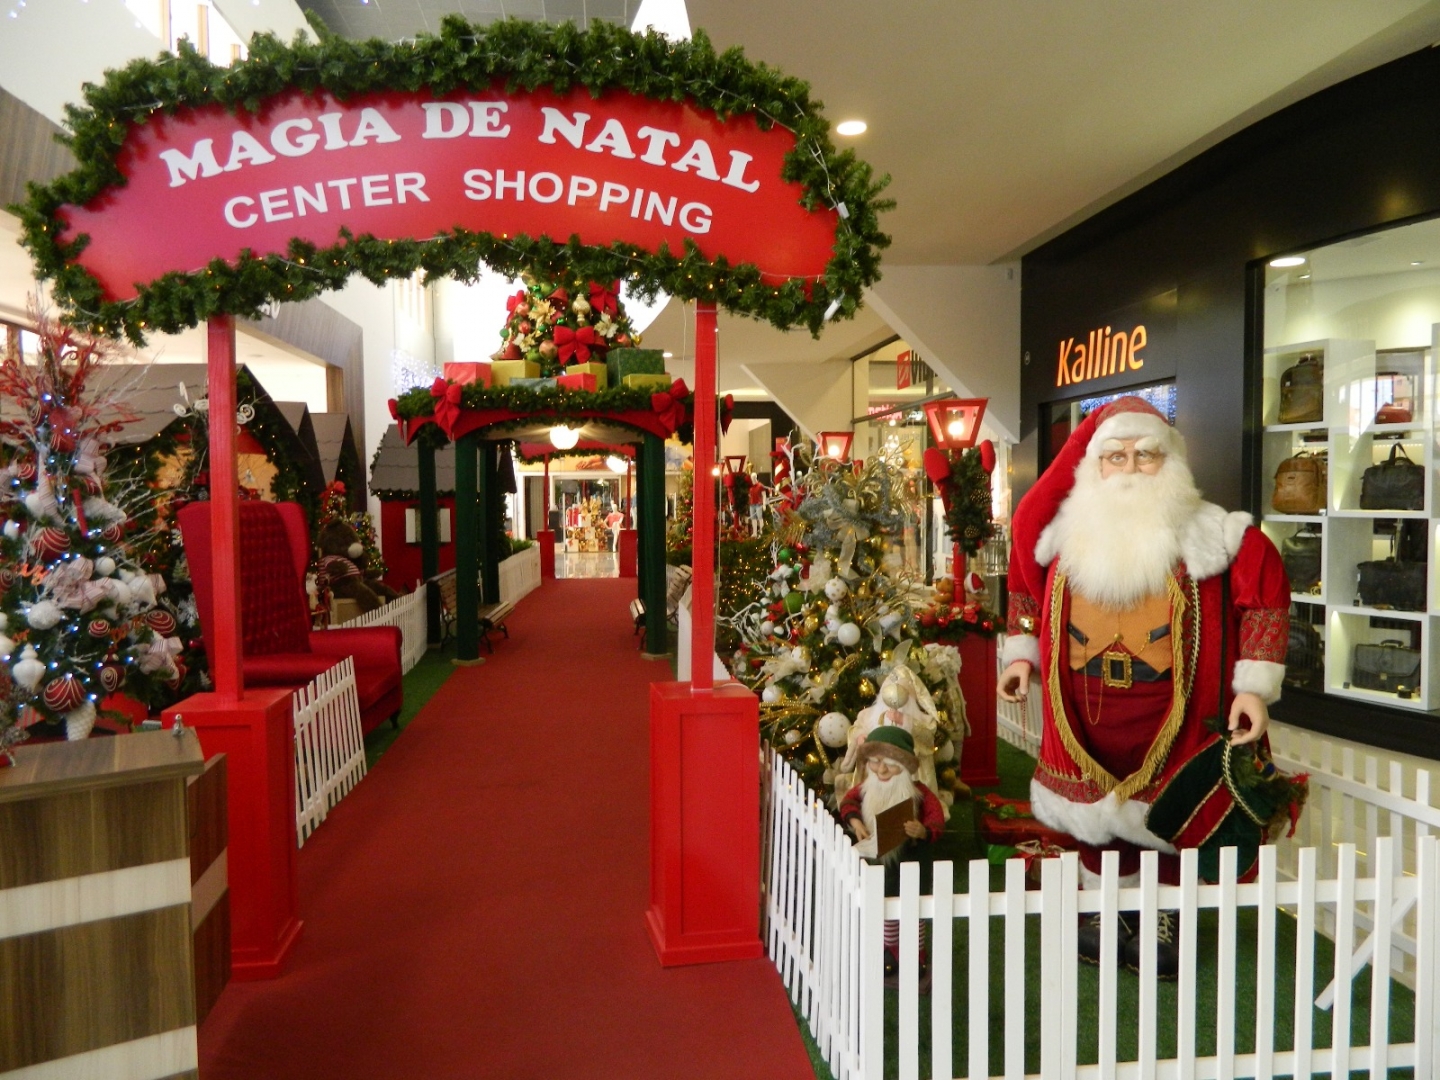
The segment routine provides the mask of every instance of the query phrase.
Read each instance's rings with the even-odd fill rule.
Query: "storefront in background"
[[[1246,129],[1025,257],[1022,308],[1022,436],[1015,458],[1017,493],[1029,484],[1084,413],[1118,392],[1141,391],[1174,421],[1187,440],[1192,468],[1205,496],[1230,508],[1249,509],[1286,556],[1293,581],[1290,687],[1274,711],[1278,719],[1398,751],[1440,758],[1440,499],[1436,356],[1440,316],[1440,54],[1427,49],[1330,88]]]

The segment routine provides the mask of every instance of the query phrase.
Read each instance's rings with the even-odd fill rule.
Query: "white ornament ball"
[[[762,692],[761,697],[762,702],[769,704],[779,701],[781,697],[781,692],[778,687],[772,686],[766,686]]]
[[[901,623],[902,619],[900,615],[893,612],[882,615],[879,621],[879,625],[884,632],[888,633],[892,631]]]
[[[785,732],[783,738],[784,742],[788,745],[794,745],[801,741],[802,735],[800,732],[792,729]]]
[[[841,712],[830,712],[821,717],[817,723],[817,732],[822,743],[828,747],[838,748],[846,745],[851,724],[850,720]]]
[[[3,530],[5,537],[12,540],[18,538],[21,530],[18,521],[10,520],[5,523]]]
[[[0,633],[0,658],[8,658],[13,652],[15,642],[3,633]]]
[[[27,622],[31,628],[42,631],[48,630],[59,624],[64,616],[63,611],[58,604],[50,600],[43,600],[31,606],[26,614]]]
[[[96,574],[103,577],[107,577],[115,573],[116,564],[114,559],[108,556],[103,556],[96,561],[94,567]]]
[[[843,646],[852,647],[860,642],[862,635],[861,628],[853,622],[846,622],[841,624],[836,632],[837,639]]]
[[[910,693],[907,687],[897,681],[888,681],[882,686],[881,693],[882,701],[891,708],[897,709],[901,708],[909,701]]]
[[[824,590],[827,597],[831,602],[836,602],[842,599],[849,591],[847,583],[842,578],[836,577],[832,577],[825,583]]]
[[[765,620],[760,625],[760,631],[762,635],[768,636],[774,633],[775,626],[772,620]]]
[[[38,655],[33,645],[26,645],[23,651],[21,660],[12,667],[11,674],[16,684],[28,690],[34,690],[46,673],[46,666],[38,659]]]
[[[947,762],[953,760],[955,756],[955,746],[952,740],[947,740],[935,753],[935,759],[940,762]]]
[[[65,714],[66,735],[67,740],[74,741],[84,739],[88,737],[94,725],[96,717],[96,708],[92,702],[86,701],[75,709]]]

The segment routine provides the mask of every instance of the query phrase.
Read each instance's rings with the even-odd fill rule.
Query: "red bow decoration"
[[[689,391],[683,379],[676,379],[668,391],[662,391],[652,394],[651,399],[652,410],[659,414],[660,421],[673,430],[678,428],[686,419],[686,409],[683,399],[689,395]]]
[[[594,282],[589,283],[590,294],[589,299],[592,308],[605,314],[613,316],[618,313],[618,294],[620,287],[620,282],[617,278],[608,286]]]
[[[556,326],[554,334],[554,340],[561,363],[568,365],[572,358],[578,363],[585,363],[590,360],[591,350],[599,347],[598,336],[592,327],[583,327],[577,331],[565,326]]]
[[[522,289],[512,296],[508,297],[506,303],[507,313],[513,314],[516,307],[527,298],[527,292]]]
[[[455,426],[461,414],[461,400],[462,386],[448,381],[442,377],[437,377],[431,387],[431,393],[434,400],[434,413],[435,421],[446,434],[453,437]]]
[[[728,433],[728,429],[733,418],[734,408],[734,399],[733,394],[726,394],[721,401],[720,422],[722,434]]]
[[[563,287],[558,287],[547,297],[548,301],[554,306],[557,311],[562,312],[568,308],[570,301],[568,291]]]
[[[387,403],[390,414],[393,420],[399,422],[401,418],[398,409],[398,399],[390,398]]]

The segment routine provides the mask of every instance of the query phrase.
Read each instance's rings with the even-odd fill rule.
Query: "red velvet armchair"
[[[246,501],[239,504],[243,679],[247,687],[300,687],[347,656],[353,656],[363,731],[368,733],[388,718],[396,722],[403,700],[400,631],[395,626],[312,631],[303,583],[310,556],[310,538],[302,509],[296,504]],[[182,508],[178,514],[207,651],[212,637],[213,581],[210,504],[198,501]]]

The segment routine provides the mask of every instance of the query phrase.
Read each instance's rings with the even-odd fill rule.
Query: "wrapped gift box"
[[[452,362],[443,364],[443,374],[444,378],[457,384],[464,385],[476,383],[489,388],[492,384],[491,362]]]
[[[617,386],[622,385],[625,376],[632,374],[664,374],[664,358],[662,350],[616,347],[609,350],[606,357],[610,385]]]
[[[1028,841],[1039,841],[1047,845],[1067,850],[1074,850],[1078,843],[1069,835],[1046,827],[1034,817],[1028,800],[1010,799],[989,793],[978,800],[978,808],[980,812],[978,830],[982,839],[992,845],[1016,847]]]
[[[594,379],[595,386],[590,389],[604,390],[607,385],[607,365],[602,362],[591,361],[584,363],[577,363],[569,365],[564,369],[563,376],[583,376],[588,375]]]
[[[578,390],[590,392],[595,392],[600,388],[597,384],[597,379],[595,375],[587,373],[582,374],[578,373],[572,374],[568,372],[559,376],[555,380],[559,387],[572,390]]]
[[[509,379],[509,386],[521,387],[538,390],[555,388],[557,384],[557,379],[553,377],[522,377]]]
[[[493,386],[498,387],[509,385],[514,379],[533,379],[539,376],[539,365],[533,362],[524,360],[503,360],[493,362],[491,366]]]
[[[623,385],[627,388],[635,388],[648,390],[652,392],[663,391],[668,391],[674,382],[668,374],[662,372],[658,374],[628,374],[623,377]]]

